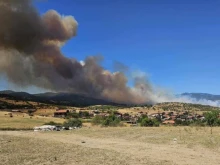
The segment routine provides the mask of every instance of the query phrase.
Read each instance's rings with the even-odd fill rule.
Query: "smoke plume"
[[[98,98],[102,98],[121,103],[142,103],[149,102],[150,99],[142,97],[143,87],[139,82],[142,80],[136,80],[136,85],[135,89],[141,89],[140,93],[131,88],[127,87],[127,79],[122,72],[111,73],[105,70],[99,65],[100,57],[88,57],[83,63],[73,59],[66,58],[61,52],[60,47],[65,44],[65,42],[77,35],[77,21],[71,16],[62,16],[54,10],[50,10],[41,16],[33,6],[31,0],[0,0],[0,72],[6,75],[9,81],[10,82],[22,87],[35,86],[53,91],[61,92],[72,92],[84,94]]]
[[[166,101],[191,102],[196,103],[191,99],[182,97],[178,98],[172,95],[167,95],[167,92],[162,92],[153,86],[147,81],[147,77],[143,74],[133,74],[132,76],[134,83],[134,87],[128,87],[125,72],[128,72],[128,68],[119,63],[115,63],[115,72],[113,73],[107,71],[100,66],[99,63],[103,58],[99,56],[93,56],[79,62],[75,59],[66,58],[62,53],[60,49],[67,41],[77,35],[77,21],[71,16],[62,16],[54,10],[50,10],[41,16],[34,7],[31,0],[0,0],[0,75],[5,75],[10,83],[12,83],[19,87],[25,87],[34,86],[52,91],[61,92],[69,92],[88,95],[89,96],[105,99],[119,103],[130,103],[134,104],[166,102]],[[219,103],[216,104],[208,102],[202,101],[206,104],[220,105]]]

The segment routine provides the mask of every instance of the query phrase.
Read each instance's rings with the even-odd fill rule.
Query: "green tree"
[[[114,114],[113,114],[109,116],[103,121],[102,125],[105,126],[118,126],[120,124],[121,120],[117,118]]]
[[[144,118],[140,121],[142,122],[140,123],[142,127],[154,127],[152,126],[158,127],[160,123],[159,122],[157,119],[154,119]]]
[[[64,122],[63,126],[66,127],[81,127],[82,125],[82,121],[76,118],[72,118],[74,119],[69,119],[68,121]]]
[[[104,120],[104,117],[100,116],[98,116],[98,115],[94,117],[91,122],[93,123],[91,124],[97,125],[102,124]]]
[[[212,127],[216,124],[218,120],[219,112],[215,111],[212,111],[204,113],[205,118],[207,125],[209,125],[211,128],[211,135],[212,133]]]
[[[72,118],[79,118],[79,113],[73,112],[72,113],[68,113],[66,117],[67,119]]]
[[[47,122],[43,125],[56,125],[61,126],[62,124],[61,123],[57,123],[53,121],[49,121],[51,122]]]

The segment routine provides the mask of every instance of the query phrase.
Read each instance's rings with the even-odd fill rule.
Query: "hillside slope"
[[[81,106],[100,105],[119,105],[119,104],[104,100],[90,97],[82,95],[75,94],[69,93],[49,93],[35,94],[31,94],[24,92],[3,91],[0,91],[0,98],[6,98],[12,100],[13,100],[32,101],[37,102],[49,104],[63,105],[70,106]]]

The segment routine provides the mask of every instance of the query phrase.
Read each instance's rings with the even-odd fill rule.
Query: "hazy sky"
[[[64,15],[73,15],[79,23],[78,31],[78,35],[70,41],[63,47],[63,51],[66,56],[76,58],[82,61],[86,56],[100,54],[104,56],[103,66],[107,69],[113,70],[113,61],[119,61],[133,69],[138,69],[148,74],[151,82],[163,87],[171,89],[176,93],[187,92],[206,92],[216,94],[220,94],[220,71],[219,67],[220,55],[220,0],[156,0],[66,0],[62,1],[58,0],[43,0],[35,4],[41,14],[50,9],[54,9]],[[2,79],[1,89],[9,87]]]

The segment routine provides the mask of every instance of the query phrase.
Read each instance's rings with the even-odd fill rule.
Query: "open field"
[[[16,112],[18,113],[12,113],[13,115],[13,117],[11,117],[8,115],[9,113],[10,112],[0,111],[0,129],[3,128],[8,128],[23,129],[27,129],[31,128],[31,129],[36,126],[42,125],[47,122],[53,121],[58,123],[62,123],[66,120],[63,119],[50,117],[44,117],[35,115],[35,116],[30,117],[28,114],[22,113]]]
[[[78,130],[55,132],[9,131],[0,131],[0,164],[9,165],[17,164],[15,165],[38,164],[40,165],[59,164],[73,165],[78,164],[92,164],[118,164],[123,165],[127,164],[168,165],[173,164],[208,165],[206,164],[217,165],[220,161],[220,128],[213,128],[213,135],[210,135],[210,128],[206,127],[167,127],[151,128],[129,127],[106,128],[92,127],[90,128],[83,128]]]

